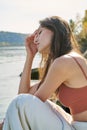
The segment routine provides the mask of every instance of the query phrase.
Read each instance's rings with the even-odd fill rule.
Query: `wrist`
[[[27,55],[26,57],[26,61],[29,61],[27,62],[32,63],[34,58],[32,57],[34,56]]]
[[[26,57],[30,59],[33,59],[34,57],[32,54],[28,53],[27,53]]]

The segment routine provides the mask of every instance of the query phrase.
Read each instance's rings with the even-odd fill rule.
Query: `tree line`
[[[85,55],[86,59],[87,57],[87,10],[85,10],[85,13],[83,19],[82,17],[81,19],[79,14],[77,14],[76,19],[75,21],[71,19],[69,22],[69,23],[71,27],[72,31],[74,34],[80,47],[81,52]]]
[[[0,31],[0,46],[16,46],[14,45],[19,46],[20,45],[24,45],[25,39],[28,34],[24,34],[20,33],[10,32]]]

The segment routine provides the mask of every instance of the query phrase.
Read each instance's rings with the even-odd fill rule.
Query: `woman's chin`
[[[43,49],[39,49],[38,47],[38,52],[40,53],[44,53],[44,50]]]
[[[45,48],[45,49],[38,48],[38,52],[42,54],[48,54],[48,49]]]

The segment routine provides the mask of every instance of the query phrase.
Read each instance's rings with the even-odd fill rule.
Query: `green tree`
[[[80,46],[82,54],[83,52],[84,54],[87,50],[87,10],[85,10],[85,14],[83,18],[81,18],[79,14],[76,16],[76,20],[75,21],[71,19],[69,22],[72,30]]]
[[[87,10],[85,10],[85,14],[82,20],[82,29],[79,35],[80,39],[80,42],[81,50],[83,53],[87,51]]]

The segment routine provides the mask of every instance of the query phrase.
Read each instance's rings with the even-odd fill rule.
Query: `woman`
[[[7,111],[6,116],[3,127],[3,130],[16,130],[14,129],[21,130],[83,130],[81,129],[87,130],[87,64],[85,58],[79,53],[77,45],[68,23],[61,18],[56,16],[52,16],[54,17],[47,18],[41,21],[40,20],[40,25],[39,27],[31,36],[27,37],[25,47],[26,45],[26,50],[27,54],[23,72],[20,83],[19,88],[19,95],[13,100],[9,106]],[[41,52],[43,61],[42,64],[42,69],[44,73],[42,78],[40,82],[32,87],[31,87],[30,83],[31,75],[31,69],[33,61],[34,58],[37,52]],[[67,114],[64,110],[57,105],[48,100],[49,98],[54,92],[55,92],[60,101],[61,102],[70,109],[71,115]]]

